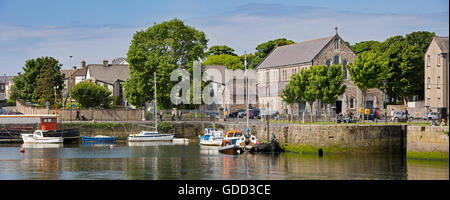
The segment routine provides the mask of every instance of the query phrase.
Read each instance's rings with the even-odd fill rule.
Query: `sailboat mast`
[[[158,125],[156,112],[157,110],[157,96],[156,81],[156,72],[154,72],[154,92],[155,106],[154,104],[155,108],[155,122],[156,132],[158,132]]]
[[[246,86],[246,129],[250,130],[249,129],[249,94],[248,85],[249,83],[247,71],[247,67],[246,52],[244,53],[245,57],[244,64],[245,68],[245,72]]]

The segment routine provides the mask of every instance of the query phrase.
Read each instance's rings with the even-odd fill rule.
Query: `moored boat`
[[[128,138],[128,139],[130,142],[149,141],[171,141],[174,137],[174,135],[172,134],[160,134],[156,131],[141,131],[140,133],[136,134],[130,134]]]
[[[114,142],[116,141],[118,137],[116,136],[108,136],[99,135],[92,137],[86,136],[82,136],[81,138],[83,142]]]
[[[200,143],[201,145],[212,146],[221,146],[222,142],[222,141],[224,137],[223,131],[218,131],[217,129],[213,129],[215,130],[208,131],[204,136],[200,137]]]
[[[42,134],[48,131],[42,130],[34,130],[36,131],[32,134],[21,134],[22,138],[24,143],[61,143],[63,142],[63,138],[61,137],[46,137],[42,136],[45,134]]]
[[[217,150],[221,153],[233,155],[240,154],[244,152],[244,150],[239,146],[241,145],[233,144],[229,144],[231,145],[222,146]]]

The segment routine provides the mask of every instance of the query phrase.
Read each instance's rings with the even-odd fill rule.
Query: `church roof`
[[[306,41],[301,42],[290,45],[288,45],[277,47],[259,64],[257,68],[260,69],[297,64],[311,62],[315,57],[329,42],[334,36],[327,37]]]

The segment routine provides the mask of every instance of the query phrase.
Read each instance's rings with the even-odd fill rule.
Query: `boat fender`
[[[20,150],[21,153],[24,153],[25,151],[24,147],[23,149],[22,147]]]
[[[111,144],[110,147],[110,149],[113,149],[114,147],[115,146]]]

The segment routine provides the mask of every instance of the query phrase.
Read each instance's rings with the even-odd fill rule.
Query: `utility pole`
[[[72,72],[69,72],[68,84],[67,89],[68,90],[67,94],[69,97],[70,112],[69,117],[71,122],[72,120],[72,109],[71,88],[72,76]],[[69,56],[69,67],[73,67],[71,65],[71,60],[72,56]]]

